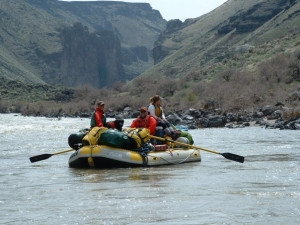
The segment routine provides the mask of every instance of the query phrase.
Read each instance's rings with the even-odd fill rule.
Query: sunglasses
[[[144,113],[147,111],[142,110],[139,112]]]

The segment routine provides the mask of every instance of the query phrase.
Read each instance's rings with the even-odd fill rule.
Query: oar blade
[[[242,163],[244,162],[244,157],[242,156],[230,153],[220,153],[221,155],[227,159]]]
[[[35,156],[29,158],[32,164],[33,163],[39,161],[41,161],[49,158],[54,154],[44,154]]]

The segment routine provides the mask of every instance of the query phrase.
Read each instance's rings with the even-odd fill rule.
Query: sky
[[[129,0],[129,1],[125,0],[121,2],[128,2],[149,3],[153,9],[160,11],[162,17],[166,20],[176,19],[180,19],[181,21],[185,21],[185,19],[191,18],[195,18],[207,13],[213,10],[227,1],[228,0]],[[92,1],[90,0],[75,0],[78,1]],[[116,0],[109,0],[114,1]],[[73,1],[69,0],[67,1]]]

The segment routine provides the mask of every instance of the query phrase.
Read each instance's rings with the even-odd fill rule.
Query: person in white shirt
[[[174,130],[169,122],[167,121],[163,111],[163,109],[161,105],[162,98],[158,95],[156,95],[151,98],[150,99],[150,104],[148,108],[148,110],[149,114],[153,116],[157,121],[157,126],[159,126],[163,127],[164,133],[169,136],[173,137],[174,133]]]

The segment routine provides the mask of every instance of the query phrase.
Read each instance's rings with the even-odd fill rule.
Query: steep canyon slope
[[[187,20],[184,22],[177,20],[168,21],[166,30],[163,32],[155,43],[154,52],[154,57],[155,67],[142,74],[152,76],[156,74],[160,76],[164,75],[172,77],[181,77],[191,72],[198,71],[207,76],[211,76],[220,71],[216,69],[216,64],[224,62],[227,60],[234,58],[235,54],[251,51],[254,47],[260,47],[267,44],[272,41],[277,40],[279,45],[284,44],[281,40],[286,36],[293,34],[298,34],[300,30],[300,2],[295,0],[229,0],[209,13],[197,18]],[[226,64],[221,70],[229,66]],[[240,62],[241,67],[246,65]],[[269,58],[269,55],[264,56]]]
[[[166,22],[157,10],[153,10],[149,4],[145,3],[105,2],[100,1],[78,2],[68,2],[53,0],[13,0],[2,0],[0,4],[0,76],[12,79],[19,79],[26,82],[74,87],[86,84],[99,88],[106,86],[111,86],[117,81],[131,80],[139,74],[153,66],[152,50],[154,42],[165,27]]]

